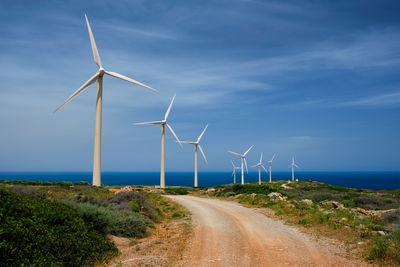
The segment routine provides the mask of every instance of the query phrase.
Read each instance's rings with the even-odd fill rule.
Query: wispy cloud
[[[385,94],[369,97],[361,98],[356,100],[345,102],[342,104],[345,106],[386,106],[391,105],[400,104],[400,92],[396,92],[398,93]]]

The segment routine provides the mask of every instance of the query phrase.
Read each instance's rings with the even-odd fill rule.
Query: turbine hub
[[[105,72],[105,70],[101,67],[100,69],[99,67],[99,72],[100,76],[103,76]]]

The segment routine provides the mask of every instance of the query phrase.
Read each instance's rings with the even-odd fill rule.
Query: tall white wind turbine
[[[244,168],[243,163],[244,163],[246,168],[246,172],[248,172],[247,163],[245,157],[249,151],[253,148],[254,145],[252,145],[252,146],[248,148],[248,149],[244,154],[240,154],[235,152],[229,151],[228,152],[238,156],[241,158],[241,183],[244,184]]]
[[[236,182],[236,169],[240,169],[240,167],[236,167],[233,162],[234,161],[231,161],[233,168],[232,176],[234,177],[234,185]]]
[[[261,155],[260,160],[258,164],[251,166],[254,167],[258,167],[259,171],[259,184],[261,184],[261,167],[268,173],[267,169],[262,165],[262,159],[263,153],[261,153]]]
[[[160,186],[161,188],[165,188],[165,126],[168,126],[167,127],[173,135],[181,147],[182,147],[182,145],[172,128],[167,122],[168,117],[174,101],[176,94],[173,97],[171,102],[165,114],[164,119],[165,120],[160,121],[144,122],[138,123],[134,123],[134,125],[161,125],[161,134],[162,132],[161,139],[161,159],[160,178]]]
[[[273,182],[272,181],[272,162],[275,157],[276,154],[275,153],[270,161],[268,161],[269,167],[269,183]]]
[[[197,158],[197,153],[198,149],[199,149],[206,163],[207,163],[207,160],[205,155],[204,152],[199,144],[200,141],[203,135],[208,127],[208,125],[207,124],[203,131],[195,142],[189,141],[181,141],[181,143],[192,144],[195,146],[195,162],[194,181],[194,187],[198,187],[198,175]]]
[[[99,54],[96,45],[86,13],[85,17],[88,29],[94,60],[97,65],[99,69],[95,74],[68,98],[56,109],[53,111],[55,112],[76,96],[82,92],[92,84],[97,81],[97,88],[96,109],[95,132],[94,152],[93,175],[93,185],[97,186],[101,186],[101,135],[102,113],[102,83],[104,74],[106,74],[141,86],[156,92],[158,91],[144,84],[123,75],[113,72],[104,70],[102,66]]]
[[[295,164],[294,159],[294,155],[292,158],[292,162],[289,166],[289,168],[292,168],[292,181],[294,181],[294,170],[295,166],[297,168],[299,168],[299,166]]]

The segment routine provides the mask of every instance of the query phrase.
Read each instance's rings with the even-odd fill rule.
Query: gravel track
[[[288,226],[279,221],[273,220],[253,209],[244,207],[235,202],[189,196],[168,196],[173,200],[188,208],[192,214],[192,222],[194,226],[194,234],[181,262],[181,266],[366,266],[366,264],[350,261],[339,255],[342,249],[318,242],[310,236],[299,232],[296,228]]]

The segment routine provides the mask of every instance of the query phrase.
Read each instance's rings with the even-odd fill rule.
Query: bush
[[[139,192],[132,191],[128,192],[121,192],[117,194],[114,195],[110,200],[110,202],[116,204],[120,204],[124,202],[129,203],[130,201],[134,201],[138,204],[139,208],[138,212],[139,211],[140,211],[154,222],[159,222],[161,219],[161,214],[160,210],[156,207],[154,205],[147,197],[148,195],[144,192]]]
[[[258,185],[260,184],[243,184],[245,185],[239,184],[234,184],[232,188],[233,191],[237,194],[244,194],[242,193],[250,194],[254,193],[259,194],[266,194],[266,195],[274,191],[269,185],[264,184]]]
[[[84,181],[77,181],[79,182],[75,182],[74,185],[86,186],[90,185],[88,182]]]
[[[107,234],[112,234],[117,236],[130,237],[143,237],[146,233],[149,220],[134,212],[115,210],[112,206],[104,207],[86,203],[78,203],[71,201],[66,200],[61,201],[73,209],[82,217],[85,222],[104,235]]]
[[[171,188],[166,188],[164,189],[166,193],[174,195],[185,195],[189,193],[187,189],[186,188],[178,187],[175,187]]]
[[[389,241],[386,238],[382,237],[378,237],[374,239],[372,244],[370,247],[369,252],[368,259],[381,259],[385,257],[389,245]]]
[[[14,193],[0,188],[0,262],[6,266],[30,265],[41,266],[75,266],[92,265],[96,262],[101,262],[119,253],[114,244],[106,240],[99,234],[90,227],[88,227],[75,211],[60,203],[36,199]]]

